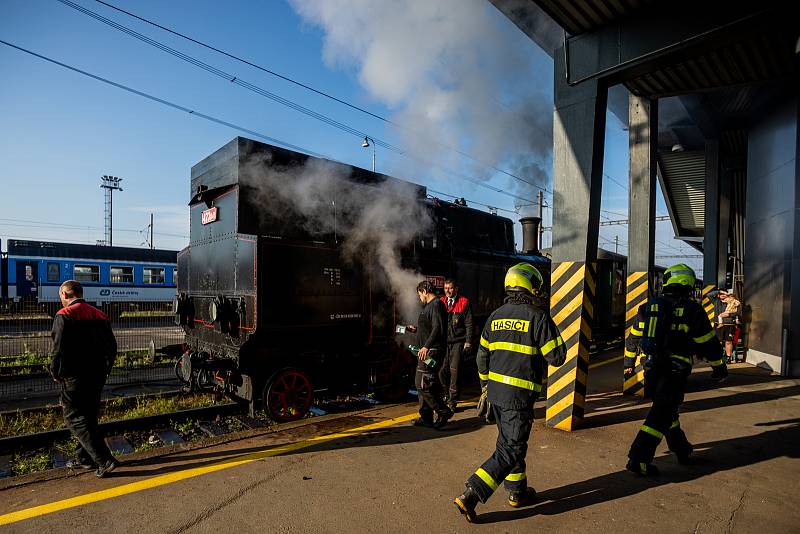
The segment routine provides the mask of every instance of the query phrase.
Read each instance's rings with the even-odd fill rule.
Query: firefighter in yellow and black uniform
[[[627,469],[643,476],[658,475],[658,470],[652,463],[658,445],[662,438],[666,438],[668,447],[682,465],[688,463],[693,449],[681,427],[678,416],[678,409],[683,400],[687,379],[692,369],[692,356],[696,355],[709,361],[713,370],[712,376],[720,379],[727,376],[727,367],[721,356],[721,346],[704,310],[692,297],[696,273],[686,264],[676,264],[664,272],[663,296],[671,306],[672,317],[662,356],[655,358],[645,354],[645,382],[648,393],[653,398],[653,404],[630,448]],[[631,329],[625,345],[625,373],[632,373],[636,354],[652,315],[648,317],[647,306],[652,305],[649,301],[639,308],[635,325]]]
[[[457,507],[470,523],[476,521],[475,508],[478,502],[485,503],[502,482],[509,493],[509,505],[516,507],[532,502],[535,492],[527,484],[525,459],[533,420],[533,405],[542,389],[542,381],[546,373],[547,364],[559,366],[565,362],[566,349],[558,330],[548,313],[535,305],[533,296],[542,289],[542,277],[538,270],[528,263],[520,263],[510,268],[506,275],[504,285],[507,296],[504,304],[490,315],[482,332],[479,351],[476,357],[481,385],[486,388],[499,433],[495,453],[468,478],[465,492],[454,500]]]

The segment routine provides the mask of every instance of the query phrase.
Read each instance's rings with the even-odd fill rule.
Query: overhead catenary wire
[[[67,230],[102,230],[105,228],[86,225],[76,225],[64,223],[56,223],[45,221],[40,221],[17,219],[6,219],[0,218],[0,226],[11,227],[40,228],[59,228]],[[190,236],[183,234],[178,234],[154,231],[153,234],[168,237],[188,238]],[[123,228],[114,228],[114,231],[134,233],[141,233],[142,230],[129,229]],[[27,224],[19,224],[21,223],[29,223]]]
[[[0,39],[0,43],[53,64],[123,90],[150,100],[204,119],[254,136],[267,141],[273,144],[322,158],[324,156],[304,149],[300,147],[223,120],[196,111],[127,86],[88,72],[16,45],[7,41]]]
[[[321,158],[336,161],[335,158],[330,157],[252,130],[194,110],[110,80],[29,50],[1,39],[0,43],[64,68],[131,93],[187,113],[267,141],[272,144]],[[450,172],[453,176],[499,193],[521,200],[529,200],[490,185],[482,181]]]
[[[140,16],[102,0],[95,0],[96,2],[116,11],[124,14],[205,48],[247,65],[285,81],[341,104],[351,109],[365,114],[388,124],[396,128],[424,135],[425,133],[402,125],[388,118],[363,108],[304,83],[226,51]],[[447,144],[432,136],[427,136],[428,140],[471,160],[493,170],[541,189],[545,192],[552,194],[551,190],[532,183],[508,171],[486,162],[462,150]],[[72,2],[61,2],[73,8]]]
[[[56,0],[61,3],[124,33],[212,74],[303,114],[359,138],[369,137],[376,145],[406,157],[437,168],[448,174],[501,194],[524,201],[528,199],[490,185],[483,181],[471,178],[445,167],[433,160],[426,160],[371,134],[348,125],[244,80],[237,76],[226,72],[187,54],[183,53],[160,42],[103,16],[69,0]],[[516,176],[512,176],[520,181],[547,192],[545,188]]]
[[[624,185],[616,179],[604,172],[603,171],[603,175],[627,192],[628,188],[628,187]]]
[[[320,158],[337,161],[333,158],[307,149],[249,129],[191,109],[107,79],[69,65],[0,39],[0,43],[48,62],[133,94],[189,114],[268,141],[273,144]],[[460,198],[456,196],[444,193],[439,193],[454,198]],[[86,226],[74,225],[80,229],[86,229]]]

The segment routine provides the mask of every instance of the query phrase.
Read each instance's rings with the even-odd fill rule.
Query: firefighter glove
[[[477,404],[477,411],[478,417],[482,418],[488,423],[493,422],[493,414],[491,408],[490,402],[488,400],[488,390],[487,386],[482,386],[482,392]]]

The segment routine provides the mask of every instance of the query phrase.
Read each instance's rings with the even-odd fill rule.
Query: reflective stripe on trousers
[[[492,406],[498,427],[498,437],[495,452],[476,471],[467,481],[484,504],[498,487],[501,480],[507,491],[520,491],[527,486],[525,457],[527,453],[528,441],[531,432],[533,415],[532,408],[521,409],[511,409]]]

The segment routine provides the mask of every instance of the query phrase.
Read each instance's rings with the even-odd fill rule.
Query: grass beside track
[[[219,404],[211,394],[194,394],[166,395],[112,399],[103,403],[100,418],[101,423],[116,420],[126,420],[167,413],[193,408],[200,408]],[[50,408],[10,412],[0,414],[0,438],[61,429],[65,427],[61,407]],[[68,440],[56,442],[51,449],[40,449],[15,453],[10,462],[13,473],[18,476],[43,471],[52,467],[54,453],[57,452],[67,459],[75,456],[78,443],[74,436]],[[125,432],[124,437],[133,444],[136,452],[141,452],[161,445],[150,439],[151,432]],[[170,425],[187,441],[200,436],[194,420],[188,420]],[[224,418],[220,421],[232,431],[242,430],[242,423],[234,418]]]
[[[211,406],[219,403],[209,394],[196,393],[183,395],[159,395],[143,397],[133,397],[112,399],[105,402],[101,408],[100,422],[131,419],[173,412],[186,409]],[[65,427],[61,407],[48,408],[11,412],[0,414],[0,438],[60,429]]]
[[[113,399],[105,402],[102,411],[101,422],[116,421],[169,413],[194,408],[201,408],[229,402],[224,399],[218,403],[211,394],[194,394],[160,395]],[[10,436],[64,428],[60,407],[52,408],[0,413],[0,437]],[[133,447],[137,453],[164,446],[154,431],[170,428],[179,434],[185,442],[194,442],[208,438],[201,429],[198,420],[187,418],[170,421],[149,429],[130,428],[119,432]],[[43,471],[52,468],[57,452],[65,459],[74,458],[77,448],[77,440],[72,436],[69,440],[54,443],[52,447],[17,451],[11,458],[10,465],[13,475],[23,475]],[[257,412],[255,418],[235,414],[231,415],[217,414],[212,421],[224,434],[239,432],[254,428],[268,428],[275,424],[264,412]],[[319,400],[316,406],[329,414],[344,413],[373,406],[375,402],[371,396],[355,395],[343,395]],[[311,418],[315,415],[310,412],[307,417]]]

